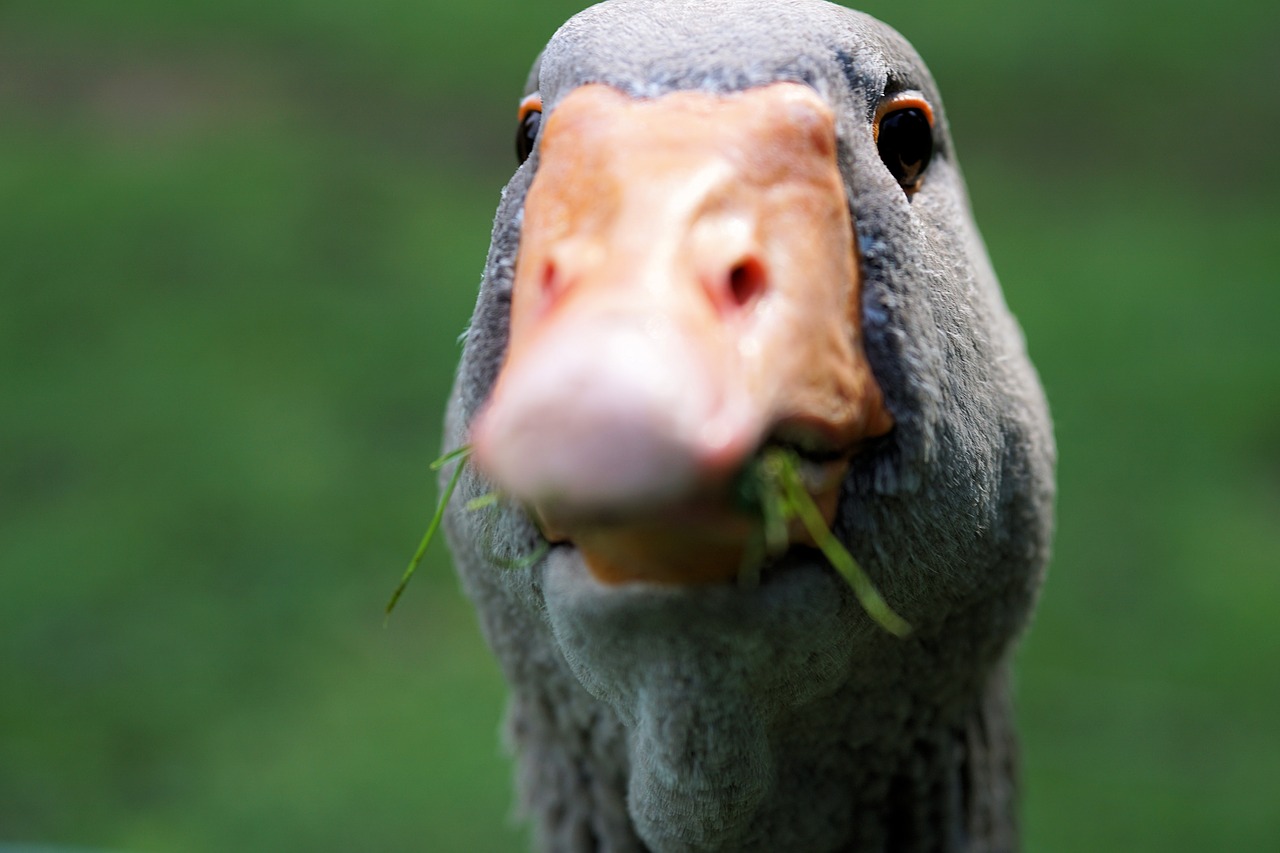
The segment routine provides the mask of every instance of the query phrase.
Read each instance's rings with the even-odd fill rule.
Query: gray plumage
[[[836,531],[894,608],[916,628],[901,640],[874,626],[841,579],[815,553],[795,552],[757,588],[604,586],[593,580],[571,549],[557,548],[531,568],[501,568],[501,561],[531,552],[538,530],[518,507],[467,513],[463,504],[492,487],[468,469],[446,517],[446,529],[462,579],[512,690],[507,733],[518,760],[520,797],[544,850],[976,851],[1016,849],[1015,744],[1006,683],[1010,647],[1029,617],[1047,559],[1052,523],[1054,447],[1045,401],[974,224],[937,91],[921,59],[896,32],[864,15],[816,0],[612,0],[575,16],[556,33],[529,76],[548,113],[576,86],[599,81],[641,98],[686,88],[725,93],[787,79],[812,86],[836,110],[839,153],[864,279],[861,293],[866,352],[897,425],[889,436],[853,461],[836,519]],[[523,201],[539,162],[536,148],[503,191],[484,278],[449,409],[446,447],[461,446],[502,365]],[[871,120],[881,98],[908,89],[924,93],[937,112],[937,150],[922,188],[910,199],[881,163],[872,137]]]

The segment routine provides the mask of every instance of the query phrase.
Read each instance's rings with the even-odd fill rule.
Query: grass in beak
[[[464,445],[441,456],[430,464],[430,470],[437,471],[454,460],[458,463],[440,497],[429,525],[385,608],[385,617],[388,618],[419,566],[427,549],[437,533],[442,522],[445,510],[455,491],[472,451],[471,445]],[[551,547],[545,538],[527,555],[513,559],[498,556],[492,546],[492,542],[487,543],[486,556],[489,561],[504,569],[516,570],[531,567],[546,555]],[[497,507],[502,495],[495,490],[466,502],[465,509],[470,512]]]
[[[762,556],[777,556],[785,551],[789,543],[788,526],[793,519],[799,521],[831,564],[849,584],[859,602],[870,617],[889,633],[902,638],[911,632],[911,626],[888,605],[865,572],[831,530],[804,484],[799,468],[801,462],[795,451],[771,446],[746,471],[739,486],[740,498],[746,505],[759,511],[761,518],[761,532],[739,575],[740,582],[750,585],[757,584]]]
[[[469,511],[475,511],[496,505],[500,498],[499,493],[495,491],[480,496],[473,499],[467,503],[465,508]]]
[[[790,543],[789,526],[794,519],[799,521],[831,564],[849,584],[862,607],[877,624],[896,636],[906,636],[912,630],[910,625],[892,610],[843,544],[833,534],[805,486],[799,468],[801,461],[794,451],[773,446],[765,450],[738,481],[738,500],[761,516],[760,534],[748,544],[748,552],[739,573],[739,583],[748,587],[757,586],[761,568],[766,559],[782,554]],[[429,467],[436,472],[454,460],[458,463],[441,495],[427,530],[385,607],[385,616],[389,617],[415,572],[442,522],[445,510],[455,491],[472,450],[471,445],[465,445],[437,458]],[[498,557],[489,543],[489,560],[504,569],[529,568],[549,552],[549,543],[544,539],[529,555],[515,559]],[[496,507],[502,496],[496,490],[473,499],[465,505],[468,512]]]
[[[472,451],[471,445],[464,445],[443,455],[431,463],[429,467],[433,471],[437,471],[456,459],[458,463],[439,499],[434,515],[419,545],[385,607],[385,618],[389,617],[419,565],[430,543],[438,531],[444,515],[445,509],[457,486],[466,463]],[[478,497],[473,503],[483,499]]]

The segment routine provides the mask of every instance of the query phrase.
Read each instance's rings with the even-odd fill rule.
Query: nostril
[[[559,287],[559,280],[560,276],[557,266],[553,260],[547,260],[542,270],[540,281],[540,291],[544,297],[554,297]]]
[[[766,277],[763,265],[759,260],[753,257],[749,257],[740,261],[731,268],[728,278],[728,291],[735,307],[740,308],[748,306],[762,294],[766,286]]]

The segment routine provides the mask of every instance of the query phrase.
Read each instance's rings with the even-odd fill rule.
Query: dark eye
[[[889,171],[904,189],[911,193],[917,189],[932,157],[934,149],[932,111],[926,102],[916,98],[894,100],[881,109],[876,128],[876,142],[879,153]]]
[[[519,163],[523,163],[531,155],[540,127],[542,114],[540,97],[536,94],[525,98],[520,104],[519,121],[516,138],[516,150]]]

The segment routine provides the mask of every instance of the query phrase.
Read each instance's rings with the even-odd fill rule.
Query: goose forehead
[[[916,88],[931,88],[928,72],[913,49],[894,30],[861,13],[820,0],[608,0],[579,13],[557,31],[541,58],[540,87],[549,104],[564,92],[588,82],[603,82],[638,96],[648,97],[677,89],[734,90],[785,80],[807,83],[824,94],[833,89],[862,89],[875,96],[883,92],[888,81],[897,80]]]

